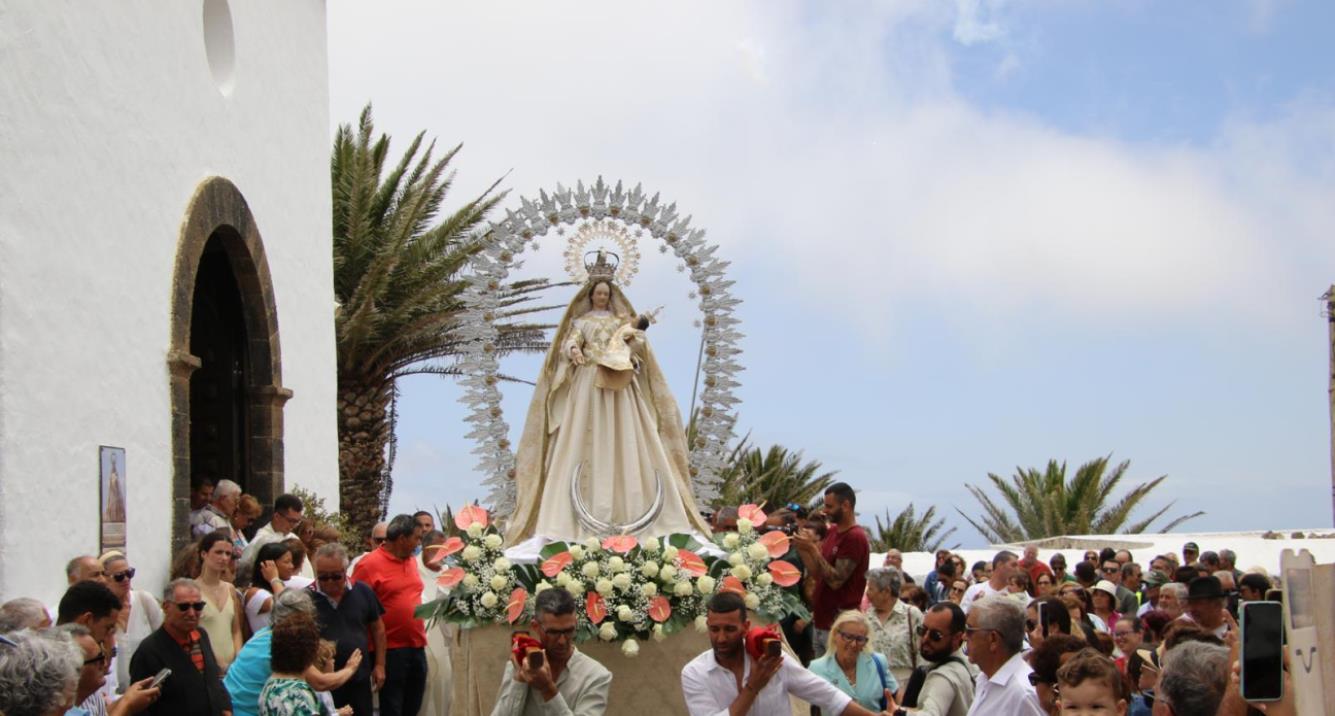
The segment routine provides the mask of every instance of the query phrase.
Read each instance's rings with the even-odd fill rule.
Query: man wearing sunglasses
[[[966,615],[958,605],[948,602],[940,602],[929,609],[919,630],[919,648],[921,656],[928,664],[919,667],[911,678],[905,692],[905,712],[937,716],[966,716],[973,701],[978,668],[966,660],[962,647],[966,636]]]
[[[348,554],[342,544],[334,542],[321,546],[314,555],[316,581],[309,588],[318,616],[322,638],[335,642],[335,669],[343,669],[356,653],[372,657],[361,660],[351,679],[331,691],[336,707],[352,706],[355,714],[372,713],[372,692],[386,682],[386,628],[381,617],[385,611],[373,590],[367,584],[350,582]]]
[[[165,668],[172,671],[161,684],[159,699],[142,712],[153,716],[174,716],[185,714],[196,716],[231,716],[231,700],[222,683],[222,676],[206,631],[199,628],[199,622],[205,603],[198,583],[191,579],[177,579],[168,584],[163,593],[163,626],[141,642],[130,662],[130,677],[136,682],[151,678]]]
[[[1011,716],[1045,716],[1034,687],[1029,680],[1031,669],[1022,652],[1025,634],[1025,610],[1015,600],[1003,595],[992,595],[977,602],[968,610],[965,629],[968,659],[977,665],[981,672],[977,678],[974,700],[969,711],[970,716],[1004,715]]]
[[[133,684],[109,709],[98,692],[106,683],[110,657],[85,626],[71,622],[59,628],[68,633],[81,650],[84,657],[77,684],[75,702],[80,705],[65,714],[119,716],[138,713],[159,696],[159,688],[150,688],[151,680]]]

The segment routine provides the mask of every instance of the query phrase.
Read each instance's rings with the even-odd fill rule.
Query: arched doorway
[[[176,259],[171,318],[171,347],[168,353],[172,409],[173,491],[173,551],[189,542],[189,496],[191,479],[196,475],[232,479],[267,506],[283,490],[282,409],[292,393],[281,385],[281,363],[276,305],[263,245],[256,225],[242,194],[229,180],[215,176],[199,185],[186,213]]]

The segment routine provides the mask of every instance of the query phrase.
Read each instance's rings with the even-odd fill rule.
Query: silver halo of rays
[[[580,479],[583,466],[582,462],[576,465],[571,481],[570,498],[578,520],[587,530],[596,535],[604,536],[611,535],[638,534],[655,521],[662,510],[664,493],[661,473],[655,469],[655,496],[647,510],[641,515],[626,523],[619,523],[601,520],[593,515],[584,501],[580,484]]]
[[[665,204],[657,193],[649,197],[639,184],[627,192],[620,181],[610,188],[601,176],[587,188],[581,180],[573,189],[558,184],[554,192],[540,190],[537,198],[520,197],[518,209],[507,209],[505,219],[479,227],[472,238],[478,246],[460,276],[466,285],[461,294],[459,380],[465,391],[460,400],[467,408],[468,438],[476,444],[471,451],[490,491],[486,501],[499,519],[506,520],[516,508],[515,457],[501,403],[497,319],[501,309],[501,291],[512,269],[523,265],[518,257],[549,232],[563,237],[573,227],[575,237],[599,234],[638,239],[648,237],[660,243],[660,252],[671,252],[678,260],[677,270],[688,275],[695,286],[689,295],[702,314],[694,323],[702,332],[697,425],[688,460],[691,485],[697,504],[706,504],[718,495],[718,483],[734,433],[740,372],[740,320],[734,313],[741,301],[730,293],[735,282],[726,278],[730,262],[717,257],[718,244],[706,242],[704,229],[691,227],[691,216],[681,217],[675,203]],[[638,265],[638,247],[633,243],[623,247],[622,265],[633,275]]]

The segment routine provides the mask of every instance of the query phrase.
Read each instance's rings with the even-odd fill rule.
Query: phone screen
[[[542,668],[544,661],[544,653],[537,650],[527,653],[527,657],[529,668],[534,670]]]
[[[170,676],[172,672],[170,668],[164,668],[156,674],[149,688],[157,688],[166,678]]]
[[[1277,701],[1283,696],[1282,606],[1277,601],[1245,602],[1242,607],[1241,632],[1241,687],[1243,698],[1252,701]]]

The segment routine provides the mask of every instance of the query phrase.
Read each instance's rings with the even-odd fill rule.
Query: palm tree
[[[384,173],[390,140],[386,134],[375,137],[370,104],[362,112],[356,129],[344,124],[336,133],[331,160],[333,251],[337,361],[340,503],[359,539],[382,515],[388,500],[389,468],[386,453],[393,434],[392,403],[396,381],[403,376],[424,373],[451,375],[459,372],[447,359],[458,353],[463,340],[458,334],[459,295],[465,286],[456,277],[478,245],[468,237],[505,194],[496,190],[498,182],[437,223],[437,216],[455,175],[446,169],[461,147],[457,146],[433,160],[434,141],[420,154],[424,133],[419,133],[392,169]],[[543,326],[501,323],[499,348],[507,352],[545,349]],[[545,308],[514,308],[546,285],[546,281],[528,281],[504,286],[505,319]]]
[[[892,520],[887,509],[885,523],[876,515],[877,536],[870,541],[872,548],[878,551],[887,551],[893,548],[905,552],[936,552],[949,536],[956,531],[955,526],[941,533],[944,523],[944,518],[938,518],[934,521],[936,507],[931,505],[920,517],[916,515],[914,504],[910,503]],[[957,544],[950,549],[958,548]]]
[[[746,449],[748,441],[745,437],[731,453],[728,467],[721,476],[718,496],[712,504],[716,508],[750,503],[763,504],[770,508],[776,508],[792,503],[807,505],[816,500],[833,481],[836,471],[823,472],[820,461],[803,461],[802,452],[791,452],[783,446],[775,445],[763,451],[759,448]]]
[[[1129,461],[1123,461],[1108,472],[1110,456],[1095,459],[1080,466],[1070,481],[1066,480],[1066,464],[1050,460],[1045,471],[1018,468],[1009,481],[989,472],[988,477],[1001,495],[1002,503],[996,502],[975,484],[966,486],[983,507],[984,513],[977,521],[956,508],[964,518],[992,543],[1012,543],[1062,535],[1142,533],[1173,506],[1172,502],[1142,521],[1127,524],[1132,512],[1143,499],[1166,479],[1165,475],[1135,486],[1113,505],[1108,504],[1129,466]],[[1201,511],[1175,518],[1158,530],[1165,533],[1188,520],[1205,514]]]

